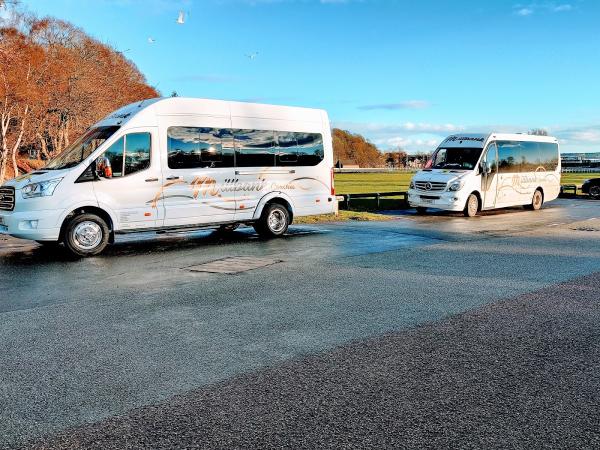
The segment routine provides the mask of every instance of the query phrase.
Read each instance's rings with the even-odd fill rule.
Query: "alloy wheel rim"
[[[592,187],[591,187],[589,192],[591,197],[599,198],[600,196],[600,186],[594,186]]]
[[[77,224],[72,233],[73,241],[76,247],[83,250],[91,250],[97,247],[102,240],[103,234],[100,225],[92,221],[85,221]]]
[[[280,210],[273,210],[270,214],[268,218],[268,223],[269,227],[273,232],[277,233],[282,231],[285,226],[285,222],[286,222],[284,213]]]

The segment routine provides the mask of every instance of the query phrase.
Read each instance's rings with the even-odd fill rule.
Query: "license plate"
[[[420,199],[421,203],[433,203],[433,200],[432,199],[428,199],[422,198]]]

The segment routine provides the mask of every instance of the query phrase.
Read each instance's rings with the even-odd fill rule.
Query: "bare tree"
[[[530,135],[544,136],[548,136],[548,131],[544,129],[540,128],[536,128],[531,130],[527,133]]]
[[[59,153],[78,135],[91,125],[112,111],[128,103],[158,96],[158,92],[147,84],[145,79],[133,63],[111,47],[88,36],[80,29],[66,22],[51,18],[42,19],[14,11],[8,23],[0,24],[0,184],[10,175],[8,168],[12,162],[12,175],[18,175],[19,153],[25,146],[36,151],[37,157],[46,159]]]

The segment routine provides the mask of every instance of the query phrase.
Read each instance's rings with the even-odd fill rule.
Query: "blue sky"
[[[445,135],[458,131],[525,131],[538,126],[561,138],[564,151],[600,151],[600,2],[593,0],[545,1],[531,2],[456,0],[452,1],[348,0],[22,0],[26,8],[41,15],[52,15],[69,21],[124,52],[165,96],[176,90],[181,96],[242,100],[323,108],[327,110],[334,125],[362,134],[384,149],[400,146],[412,152],[433,149]],[[185,25],[175,23],[180,9],[186,13]]]

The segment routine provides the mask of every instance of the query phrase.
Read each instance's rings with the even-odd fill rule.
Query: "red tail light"
[[[335,169],[331,168],[330,176],[330,180],[331,184],[330,183],[331,189],[331,195],[333,196],[335,195],[334,178],[334,170]]]

